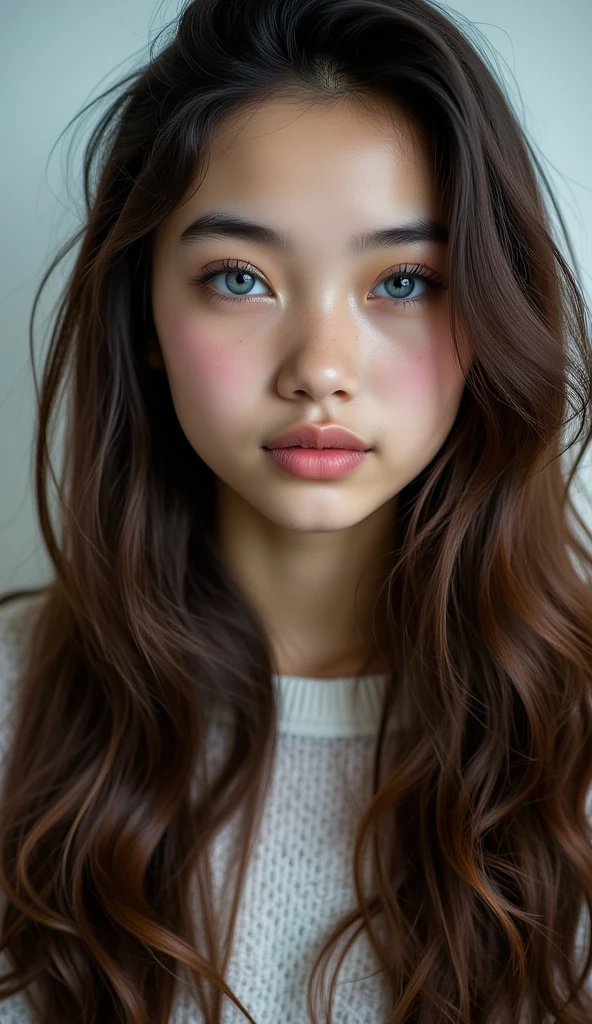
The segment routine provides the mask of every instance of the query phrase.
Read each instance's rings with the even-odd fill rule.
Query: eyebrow
[[[214,210],[205,212],[192,221],[184,230],[179,238],[179,245],[190,245],[202,239],[233,236],[245,239],[274,248],[281,252],[292,253],[296,244],[291,236],[268,226],[258,224],[227,212]],[[355,235],[350,238],[349,251],[356,254],[401,244],[434,242],[446,244],[448,240],[448,231],[445,225],[430,218],[420,218],[404,223]]]

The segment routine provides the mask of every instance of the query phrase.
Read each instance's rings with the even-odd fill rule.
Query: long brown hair
[[[187,4],[160,52],[101,96],[114,94],[85,150],[86,222],[53,261],[36,294],[30,323],[48,276],[76,242],[82,242],[57,311],[40,387],[35,442],[35,496],[43,539],[54,568],[19,680],[12,743],[5,763],[0,818],[0,886],[7,900],[1,942],[16,971],[2,998],[35,983],[40,1019],[51,1024],[165,1024],[174,1005],[180,971],[187,969],[207,1024],[220,1022],[223,992],[254,1021],[226,984],[209,869],[211,838],[236,812],[242,812],[241,854],[231,914],[230,936],[274,761],[278,737],[273,655],[262,623],[227,571],[214,542],[215,500],[213,474],[188,443],[176,419],[166,377],[146,366],[146,339],[154,333],[149,286],[152,230],[182,199],[207,162],[208,144],[221,119],[281,93],[318,102],[392,96],[428,134],[449,231],[450,313],[457,356],[471,363],[454,427],[429,466],[399,494],[388,588],[388,634],[382,641],[390,669],[374,756],[372,796],[359,821],[351,870],[357,905],[332,933],[316,964],[307,993],[308,1014],[318,1022],[311,986],[346,929],[366,929],[393,997],[388,1024],[519,1021],[589,1022],[592,1000],[583,987],[592,962],[589,946],[578,967],[578,923],[592,911],[591,828],[585,804],[592,778],[592,556],[575,528],[592,538],[569,496],[572,480],[592,435],[590,309],[550,227],[553,192],[499,82],[463,29],[425,0],[197,0]],[[193,789],[208,743],[208,710],[214,697],[233,718],[231,750],[216,777]],[[57,527],[50,518],[51,424],[61,383],[68,391],[63,470],[57,488]],[[386,728],[398,695],[407,698],[409,722],[394,738]],[[200,878],[200,936],[187,894],[194,878]],[[565,474],[560,457],[579,441],[580,450]],[[361,866],[370,857],[373,884],[365,892]]]

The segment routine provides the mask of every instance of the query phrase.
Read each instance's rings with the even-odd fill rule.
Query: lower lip
[[[364,460],[369,452],[346,449],[308,449],[295,446],[286,448],[264,449],[265,453],[286,472],[302,478],[322,480],[333,480],[343,477]]]

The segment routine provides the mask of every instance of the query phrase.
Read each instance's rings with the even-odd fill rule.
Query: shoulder
[[[0,746],[4,748],[6,720],[12,708],[18,679],[25,660],[36,621],[45,601],[45,590],[19,591],[0,594]]]

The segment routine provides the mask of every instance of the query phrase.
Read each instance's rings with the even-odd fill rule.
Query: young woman
[[[40,393],[35,456],[39,523],[56,573],[40,592],[5,594],[2,607],[3,765],[0,838],[4,978],[0,1018],[49,1024],[164,1024],[168,1021],[381,1024],[585,1023],[592,1015],[590,942],[583,928],[592,905],[591,832],[587,797],[592,779],[592,559],[575,529],[569,487],[590,435],[592,349],[584,294],[551,232],[543,177],[499,84],[459,27],[423,0],[197,0],[187,5],[167,46],[123,82],[85,152],[88,220],[55,326]],[[50,425],[62,383],[69,394],[56,527],[50,516]],[[560,465],[574,392],[583,445],[569,476]]]

